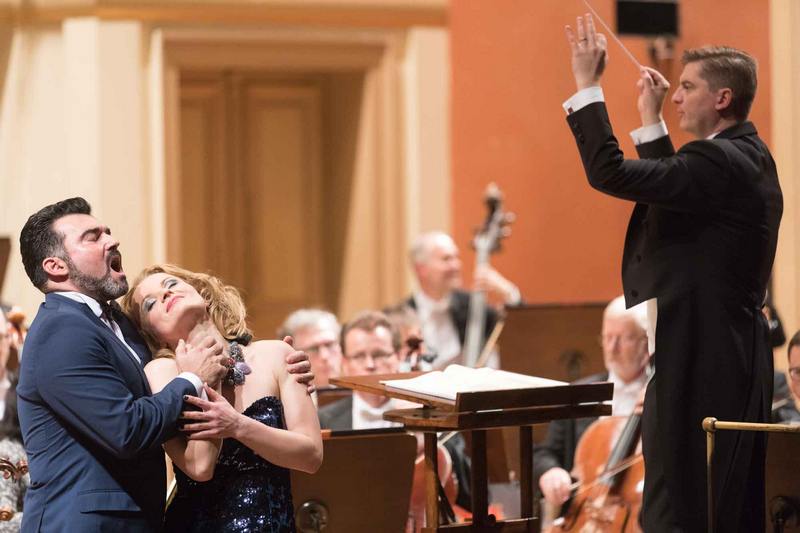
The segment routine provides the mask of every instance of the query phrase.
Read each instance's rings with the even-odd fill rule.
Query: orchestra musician
[[[401,364],[398,354],[403,339],[384,313],[373,311],[366,311],[357,315],[350,321],[343,325],[341,337],[343,360],[342,370],[344,376],[397,373]],[[320,408],[318,412],[322,429],[340,430],[385,428],[398,425],[383,419],[383,413],[391,409],[404,408],[409,404],[383,396],[354,391],[352,395]],[[468,510],[470,505],[469,459],[466,453],[464,439],[458,434],[443,444],[457,482],[456,503]]]
[[[607,56],[605,36],[596,32],[591,15],[577,18],[576,29],[566,28],[577,92],[563,105],[591,186],[605,194],[636,202],[628,227],[622,261],[622,281],[628,306],[647,301],[655,361],[655,377],[648,384],[644,405],[642,434],[645,474],[641,524],[647,533],[707,531],[710,518],[717,532],[752,532],[764,531],[764,507],[766,434],[753,432],[724,432],[716,438],[712,484],[715,500],[710,510],[707,505],[706,439],[701,424],[704,417],[743,422],[769,422],[773,375],[767,322],[761,311],[774,258],[782,209],[782,196],[773,157],[747,117],[756,92],[756,62],[749,54],[729,47],[707,47],[684,51],[679,84],[672,97],[683,129],[696,139],[675,151],[660,113],[670,85],[659,72],[643,66],[637,85],[642,127],[632,134],[640,160],[625,159],[612,130],[600,84]]]
[[[465,339],[469,310],[470,294],[462,289],[461,261],[458,247],[450,236],[443,232],[436,231],[420,234],[414,241],[409,252],[410,260],[418,285],[418,290],[403,303],[416,310],[422,325],[423,338],[430,352],[438,354],[432,363],[434,368],[441,369],[454,362],[461,362],[460,358]],[[476,289],[486,290],[498,296],[505,305],[518,305],[521,301],[520,291],[515,285],[490,266],[486,265],[475,273]],[[484,338],[488,338],[498,320],[498,312],[489,306],[487,312]],[[497,366],[496,362],[490,361],[490,366]]]
[[[309,308],[296,310],[289,315],[279,329],[278,338],[282,339],[288,336],[293,337],[295,348],[308,354],[312,372],[315,377],[315,384],[317,388],[326,388],[330,386],[330,378],[339,376],[341,372],[342,357],[339,339],[341,327],[335,315],[327,310]]]
[[[647,322],[646,307],[641,304],[626,310],[624,296],[618,296],[607,305],[604,311],[600,339],[606,372],[583,378],[578,383],[609,381],[615,385],[612,403],[612,415],[617,416],[627,416],[631,414],[646,384],[649,355],[647,348]],[[597,418],[563,419],[550,422],[545,440],[534,449],[534,477],[545,500],[552,506],[559,507],[570,497],[570,486],[573,481],[571,475],[576,447],[584,432]],[[609,450],[614,443],[608,443]]]

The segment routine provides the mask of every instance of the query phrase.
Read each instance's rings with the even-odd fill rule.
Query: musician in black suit
[[[647,346],[647,319],[645,305],[638,305],[626,310],[623,296],[619,296],[610,302],[604,310],[600,339],[606,372],[579,379],[576,383],[607,381],[614,383],[614,395],[612,401],[612,413],[616,416],[628,416],[633,412],[646,384],[649,356]],[[574,464],[575,451],[583,433],[597,418],[589,418],[557,420],[550,422],[545,440],[534,449],[534,477],[545,500],[553,506],[561,506],[570,495],[569,487],[572,482],[570,472]],[[610,450],[614,443],[609,443]]]
[[[442,368],[453,362],[463,363],[460,356],[464,343],[469,313],[470,293],[462,290],[461,262],[458,248],[450,236],[442,232],[428,232],[417,237],[411,247],[410,260],[420,289],[403,303],[416,310],[422,324],[423,337],[429,350],[438,355],[432,364],[436,368]],[[475,273],[476,288],[489,291],[499,296],[506,305],[518,305],[521,301],[520,291],[516,286],[487,264]],[[494,308],[488,306],[487,311],[484,338],[488,338],[497,323],[498,313]],[[491,366],[498,366],[496,359]]]
[[[590,16],[578,19],[577,34],[566,28],[578,92],[565,103],[569,121],[591,186],[604,193],[636,202],[627,233],[622,263],[623,288],[628,306],[647,301],[651,324],[654,328],[655,376],[648,386],[643,417],[643,448],[646,472],[641,520],[645,532],[706,531],[709,510],[717,531],[764,531],[764,485],[765,435],[752,432],[722,432],[717,435],[712,482],[715,498],[712,510],[707,509],[705,438],[700,422],[711,415],[721,420],[764,422],[769,421],[773,377],[766,319],[761,310],[774,257],[782,208],[782,196],[773,157],[747,117],[756,91],[756,61],[744,52],[726,47],[709,47],[685,51],[680,83],[672,98],[677,107],[681,128],[697,138],[675,153],[661,118],[661,108],[670,83],[655,70],[644,67],[640,75],[638,104],[643,126],[633,137],[641,160],[625,160],[613,134],[600,87],[606,52],[606,38],[596,33]]]

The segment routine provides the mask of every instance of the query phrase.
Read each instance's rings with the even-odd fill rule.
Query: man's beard
[[[101,302],[104,302],[116,299],[127,293],[128,289],[128,284],[127,279],[115,280],[112,276],[112,270],[107,262],[107,272],[101,277],[94,277],[83,272],[74,264],[69,256],[66,253],[63,258],[67,264],[70,272],[70,280],[85,294],[92,297]]]

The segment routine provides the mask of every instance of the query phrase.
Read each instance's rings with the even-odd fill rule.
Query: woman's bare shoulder
[[[249,346],[250,350],[254,357],[268,360],[272,362],[285,363],[285,357],[295,350],[288,344],[279,340],[262,340],[254,342]]]

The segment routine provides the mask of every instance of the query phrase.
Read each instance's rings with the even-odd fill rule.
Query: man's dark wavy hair
[[[72,214],[91,214],[91,207],[87,201],[80,197],[74,197],[44,207],[29,217],[20,234],[20,250],[25,271],[34,286],[43,292],[46,292],[48,277],[43,268],[42,263],[47,257],[63,257],[65,253],[63,246],[64,235],[57,232],[53,229],[53,223],[61,217]]]

